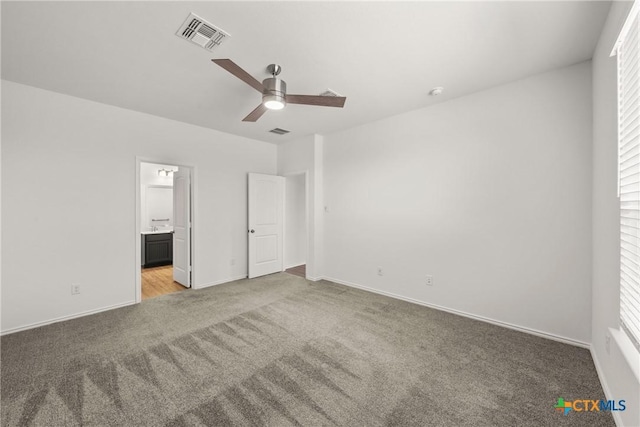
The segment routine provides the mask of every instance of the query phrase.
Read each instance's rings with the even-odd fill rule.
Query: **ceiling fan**
[[[250,122],[256,122],[268,109],[279,110],[283,108],[288,104],[301,104],[319,106],[338,107],[342,108],[347,97],[329,96],[299,95],[286,93],[286,82],[277,77],[281,71],[281,66],[274,64],[270,64],[267,68],[272,77],[264,79],[262,84],[256,79],[232,61],[229,59],[212,59],[212,61],[227,71],[257,90],[262,93],[262,103],[244,118],[243,121]]]

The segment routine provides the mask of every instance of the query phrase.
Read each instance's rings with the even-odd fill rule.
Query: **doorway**
[[[306,269],[309,241],[309,222],[308,172],[304,171],[281,176],[252,173],[248,173],[248,278],[253,278],[277,272],[286,272],[306,278]]]
[[[294,174],[285,175],[285,231],[284,256],[285,272],[306,278],[307,250],[308,246],[307,179],[306,171]]]
[[[181,291],[191,287],[192,268],[191,255],[192,206],[191,187],[192,167],[137,159],[136,190],[137,197],[136,214],[136,303],[146,299]]]

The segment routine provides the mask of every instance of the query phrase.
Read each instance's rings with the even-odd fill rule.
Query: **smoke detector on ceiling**
[[[176,33],[177,36],[196,44],[205,49],[211,51],[219,45],[230,36],[230,35],[219,28],[196,15],[191,13]]]

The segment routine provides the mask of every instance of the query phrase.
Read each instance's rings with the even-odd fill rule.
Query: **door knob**
[[[252,229],[251,228],[250,233],[255,233],[255,231],[256,230]]]

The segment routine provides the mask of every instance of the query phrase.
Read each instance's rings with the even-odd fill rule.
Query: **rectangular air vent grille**
[[[176,33],[177,36],[196,44],[205,49],[211,51],[217,46],[221,44],[226,38],[230,37],[229,34],[217,27],[205,21],[196,15],[191,13]]]
[[[318,95],[321,96],[326,96],[337,97],[341,96],[336,92],[330,89],[328,89]]]
[[[291,132],[291,131],[279,128],[275,128],[271,130],[268,132],[274,133],[280,135],[284,135]]]

